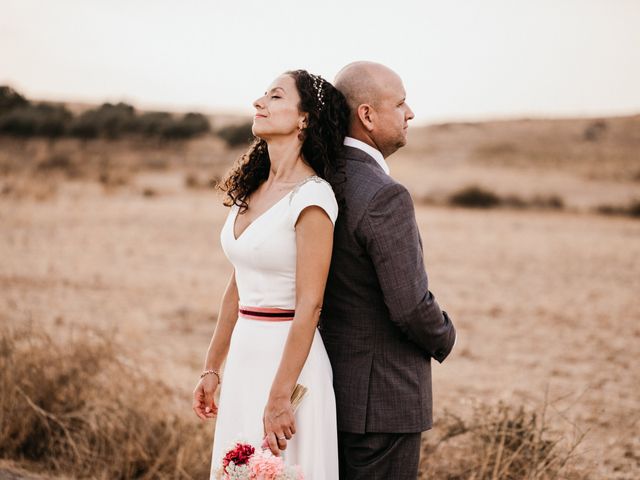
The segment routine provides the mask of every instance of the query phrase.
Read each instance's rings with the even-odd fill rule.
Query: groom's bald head
[[[365,142],[375,147],[382,152],[385,157],[389,155],[406,143],[406,131],[407,121],[413,118],[413,113],[405,102],[405,93],[402,80],[393,70],[379,63],[364,61],[358,61],[347,65],[339,71],[334,80],[335,87],[342,92],[348,103],[351,113],[349,135]]]
[[[334,84],[337,89],[341,91],[346,98],[352,111],[355,112],[360,104],[368,104],[375,105],[379,100],[382,92],[389,77],[395,77],[399,78],[395,72],[387,67],[379,63],[364,61],[359,61],[348,64],[339,71],[335,78]]]

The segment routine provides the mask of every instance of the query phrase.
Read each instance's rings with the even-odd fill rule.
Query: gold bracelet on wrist
[[[205,370],[200,376],[200,378],[202,378],[209,374],[213,374],[217,376],[220,385],[221,383],[221,378],[219,374],[216,370],[210,369],[209,370]]]

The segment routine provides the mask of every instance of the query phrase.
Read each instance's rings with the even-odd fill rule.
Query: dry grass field
[[[431,288],[455,322],[459,336],[456,349],[443,364],[433,363],[435,428],[424,435],[423,476],[437,479],[534,478],[629,479],[640,478],[640,368],[640,221],[632,216],[599,214],[596,209],[604,205],[624,207],[640,197],[640,116],[601,120],[538,120],[441,125],[413,129],[408,147],[389,159],[392,175],[407,185],[414,196]],[[122,468],[119,478],[205,478],[213,425],[200,425],[190,409],[190,398],[215,322],[218,303],[231,268],[222,253],[217,237],[227,212],[206,180],[221,174],[238,154],[212,135],[185,142],[83,141],[67,139],[54,142],[0,138],[0,323],[4,330],[0,358],[11,358],[10,331],[29,325],[35,337],[46,332],[53,339],[32,343],[40,355],[49,341],[62,346],[56,361],[69,365],[64,346],[79,353],[77,338],[101,336],[114,343],[121,374],[100,377],[100,383],[82,382],[70,399],[90,383],[94,391],[120,389],[137,403],[131,414],[140,430],[146,411],[152,429],[169,417],[182,445],[189,440],[196,452],[152,446],[138,455],[183,455],[152,470]],[[512,447],[494,427],[514,424],[519,409],[536,414],[535,432],[544,411],[545,438],[559,442],[554,447],[560,463],[579,439],[565,468],[553,475],[531,469],[527,476],[501,474],[496,452],[526,453],[532,466],[550,447]],[[451,193],[474,183],[503,197],[517,195],[527,201],[537,196],[560,196],[563,208],[459,208],[447,204]],[[3,457],[28,469],[65,476],[110,478],[107,474],[87,471],[81,462],[55,465],[43,451],[9,455],[0,447]],[[0,400],[6,408],[12,387],[40,389],[37,355],[27,352],[25,358],[35,358],[32,368],[13,378],[5,372]],[[52,393],[30,408],[37,426],[53,406],[56,389],[49,371],[41,373]],[[90,364],[106,354],[98,348],[70,370],[92,379]],[[11,425],[12,417],[0,416],[0,436]],[[135,389],[119,378],[135,371]],[[112,391],[105,399],[123,400]],[[114,435],[125,435],[112,424]]]

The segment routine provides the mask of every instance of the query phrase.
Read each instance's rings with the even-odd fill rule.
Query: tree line
[[[155,112],[137,113],[133,106],[121,102],[116,104],[106,103],[77,115],[73,114],[65,105],[41,102],[33,103],[9,86],[0,86],[0,134],[21,137],[38,137],[57,138],[66,136],[84,139],[104,138],[115,139],[130,135],[168,139],[184,139],[191,138],[210,131],[211,127],[208,119],[204,114],[191,112],[183,115],[176,115],[166,112]]]

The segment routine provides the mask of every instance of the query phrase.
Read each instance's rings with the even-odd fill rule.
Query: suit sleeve
[[[406,336],[410,340],[416,344],[430,356],[441,362],[446,358],[452,349],[456,335],[455,329],[447,313],[441,310],[435,298],[428,288],[428,281],[423,258],[422,243],[416,221],[412,199],[405,187],[399,184],[392,184],[382,188],[371,201],[360,224],[360,234],[374,266],[387,308],[391,319]]]

